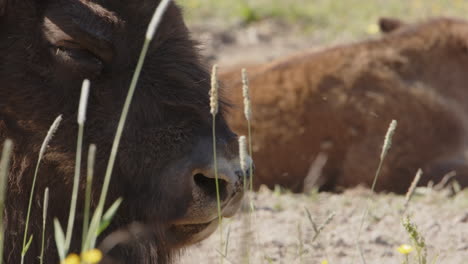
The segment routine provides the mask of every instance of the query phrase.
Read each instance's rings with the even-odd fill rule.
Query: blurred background
[[[204,53],[209,63],[218,62],[222,67],[242,63],[267,61],[277,57],[308,48],[320,47],[368,38],[379,34],[376,22],[378,18],[383,16],[400,18],[406,21],[418,21],[433,16],[454,16],[463,18],[468,12],[468,1],[462,0],[348,0],[344,1],[328,0],[177,0],[179,4],[183,6],[186,20],[196,39],[201,41]]]
[[[208,239],[188,249],[179,262],[183,264],[202,263],[347,263],[423,263],[415,259],[415,253],[403,253],[398,249],[411,242],[403,226],[399,207],[406,201],[404,196],[387,193],[374,194],[369,202],[370,190],[357,188],[340,194],[311,192],[302,194],[293,194],[279,188],[273,191],[262,189],[250,197],[256,209],[252,222],[252,230],[246,228],[245,219],[249,219],[248,210],[242,210],[234,218],[223,220],[223,227],[220,240],[220,229]],[[186,21],[195,39],[199,40],[207,65],[217,63],[222,71],[234,67],[266,62],[306,50],[313,50],[375,38],[381,36],[377,22],[380,17],[393,17],[408,22],[415,22],[438,16],[468,18],[468,0],[262,0],[177,0],[183,6]],[[446,190],[434,191],[430,188],[420,188],[414,197],[409,214],[425,239],[429,263],[442,263],[461,264],[468,263],[468,190],[450,194]],[[360,243],[365,256],[359,256],[356,244],[356,231],[362,223],[362,212],[366,205],[369,210]],[[316,226],[322,226],[323,230],[318,237]]]

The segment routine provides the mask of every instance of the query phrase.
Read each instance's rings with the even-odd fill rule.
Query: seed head
[[[395,131],[397,127],[397,122],[396,120],[392,120],[387,132],[381,154],[380,159],[383,160],[387,154],[389,149],[390,149],[392,142],[392,138]]]
[[[242,69],[242,80],[243,88],[244,108],[244,112],[246,119],[246,120],[250,121],[251,119],[251,103],[249,93],[249,82],[246,69]]]
[[[43,223],[45,224],[47,213],[49,201],[49,189],[50,188],[46,187],[44,192],[43,209]]]
[[[215,64],[212,69],[211,80],[210,100],[210,112],[214,117],[218,112],[218,94],[219,84],[217,78],[217,72],[218,66]]]
[[[86,115],[86,109],[88,98],[90,85],[90,81],[87,79],[85,79],[82,84],[81,94],[80,98],[78,114],[77,122],[79,125],[83,125],[85,121]]]
[[[241,170],[245,173],[248,169],[248,157],[246,145],[246,137],[244,136],[240,136],[238,140],[239,142],[239,154]]]
[[[58,128],[59,125],[62,119],[62,117],[60,114],[55,120],[49,129],[49,130],[41,146],[39,153],[39,160],[43,158],[42,157],[50,141]]]

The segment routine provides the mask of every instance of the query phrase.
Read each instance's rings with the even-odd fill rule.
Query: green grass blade
[[[40,257],[39,256],[40,262],[40,264],[43,264],[45,240],[46,222],[47,218],[47,214],[49,198],[49,190],[47,187],[44,192],[43,211],[43,212],[42,233]]]
[[[116,213],[123,200],[122,198],[118,198],[104,214],[101,221],[99,228],[97,232],[97,235],[99,235],[108,227],[111,222],[112,219]]]
[[[85,116],[87,101],[89,93],[89,88],[90,84],[88,80],[84,79],[82,86],[77,120],[78,126],[78,133],[76,155],[75,166],[72,195],[70,203],[69,215],[66,234],[65,241],[65,254],[67,254],[69,250],[72,237],[75,218],[76,212],[76,208],[78,197],[78,191],[80,175],[81,162],[82,150],[82,146],[84,130]]]
[[[94,170],[94,166],[96,151],[96,145],[92,144],[91,144],[89,148],[88,154],[87,167],[87,175],[85,195],[85,199],[84,212],[83,223],[82,246],[82,251],[84,251],[86,241],[86,237],[88,232],[89,226],[90,208],[91,198],[92,186]]]
[[[62,262],[65,258],[65,236],[62,228],[57,218],[55,218],[54,221],[54,235],[57,248],[60,259]]]
[[[95,211],[91,220],[88,231],[86,235],[86,239],[84,244],[83,251],[85,251],[95,247],[96,239],[97,235],[97,231],[99,227],[101,217],[102,213],[102,208],[98,206]]]
[[[4,229],[3,214],[5,206],[6,191],[6,187],[8,182],[8,177],[10,161],[12,151],[13,147],[13,144],[11,140],[7,139],[4,143],[0,163],[0,261],[3,261],[3,256],[4,234]]]
[[[30,236],[28,241],[23,249],[22,254],[25,255],[29,248],[31,244],[33,239],[33,235]]]
[[[97,230],[102,214],[111,178],[112,173],[124,127],[139,77],[151,42],[162,18],[171,0],[163,0],[156,9],[148,28],[145,39],[131,82],[124,104],[119,121],[110,154],[105,174],[100,198],[90,226],[94,224],[94,228]],[[96,234],[89,229],[86,241],[87,246],[94,246],[96,242]]]

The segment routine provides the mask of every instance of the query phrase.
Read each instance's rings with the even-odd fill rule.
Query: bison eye
[[[101,73],[104,66],[103,60],[93,53],[87,50],[82,48],[76,44],[67,43],[67,45],[63,45],[53,46],[52,49],[53,54],[59,64],[59,67],[64,67],[72,72],[79,74],[82,77],[86,77],[90,78],[98,76]]]

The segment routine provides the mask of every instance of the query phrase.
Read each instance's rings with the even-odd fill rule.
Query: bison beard
[[[80,85],[84,77],[92,80],[85,131],[84,146],[94,143],[98,146],[91,206],[96,206],[111,145],[123,103],[144,37],[146,27],[159,1],[147,0],[134,1],[36,0],[0,0],[0,142],[10,137],[15,144],[9,178],[5,217],[6,227],[4,263],[19,263],[28,200],[35,164],[40,146],[49,126],[58,114],[63,114],[63,120],[43,159],[36,184],[29,234],[35,234],[24,263],[37,263],[40,247],[42,194],[45,187],[50,187],[48,223],[46,230],[46,248],[45,263],[59,263],[53,236],[52,218],[57,217],[63,226],[68,216],[68,205],[71,194],[77,131],[76,119]],[[174,252],[182,247],[204,239],[216,229],[216,198],[213,194],[214,181],[211,136],[211,118],[209,110],[209,75],[200,62],[195,43],[191,40],[178,7],[172,3],[165,14],[150,48],[138,83],[120,145],[106,206],[119,197],[124,200],[106,234],[126,234],[126,239],[111,249],[104,263],[169,263]],[[236,138],[227,125],[223,115],[226,105],[221,99],[216,124],[222,214],[226,217],[232,216],[240,205],[242,173],[239,167]],[[80,246],[83,204],[79,202],[71,250],[78,253]],[[83,198],[85,183],[81,174],[79,199]],[[83,173],[87,164],[81,164]],[[136,232],[134,225],[141,226]]]

